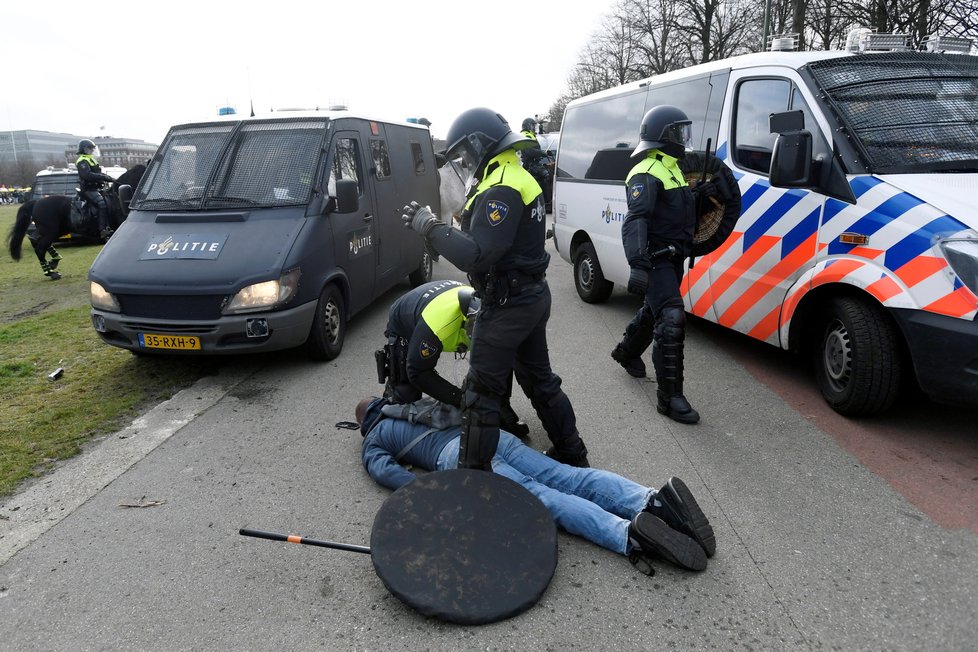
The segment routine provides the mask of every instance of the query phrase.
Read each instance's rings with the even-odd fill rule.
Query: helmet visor
[[[684,148],[689,148],[691,141],[691,121],[681,121],[671,123],[664,128],[660,137],[660,141],[676,143],[680,145]]]
[[[461,139],[450,149],[446,153],[453,167],[467,189],[474,179],[485,152],[485,148],[478,136],[470,135]]]
[[[90,147],[86,149],[88,149],[89,153],[94,159],[98,160],[100,157],[100,150],[98,146],[96,146],[93,148]]]

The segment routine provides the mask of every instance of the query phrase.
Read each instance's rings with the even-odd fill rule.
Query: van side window
[[[426,172],[426,167],[420,143],[413,141],[410,143],[415,172],[418,175],[422,175]]]
[[[391,176],[391,167],[389,154],[386,141],[377,139],[371,139],[370,144],[376,178],[379,179],[384,179]]]
[[[712,80],[709,74],[695,78],[651,89],[646,104],[646,111],[660,104],[674,105],[683,111],[691,121],[691,146],[693,150],[701,151],[705,150],[706,138],[711,139],[711,151],[716,150],[719,127],[720,109],[726,84],[727,72],[718,77],[715,73]]]
[[[566,112],[561,128],[561,149],[557,177],[567,179],[586,179],[623,181],[632,166],[630,155],[637,143],[642,118],[644,114],[647,92],[643,87],[631,93],[574,107]]]
[[[328,192],[330,196],[336,196],[336,179],[352,179],[357,181],[361,195],[363,188],[358,141],[354,138],[337,138],[335,142],[328,184]]]
[[[771,157],[776,135],[770,133],[769,115],[774,113],[788,110],[791,87],[790,81],[783,79],[753,79],[744,81],[738,86],[735,104],[735,126],[732,139],[735,162],[743,168],[756,171],[765,175],[769,174]]]

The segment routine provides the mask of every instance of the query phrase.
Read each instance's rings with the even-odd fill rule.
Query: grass
[[[44,276],[28,240],[23,241],[22,261],[15,262],[10,257],[6,238],[19,206],[4,205],[0,207],[0,239],[4,248],[0,255],[0,325],[0,496],[10,494],[28,478],[40,476],[58,461],[78,454],[87,440],[119,429],[151,406],[166,399],[211,371],[214,364],[205,359],[140,357],[103,343],[90,325],[87,271],[101,247],[97,246],[58,246],[63,259],[57,269],[65,278],[54,282]],[[47,376],[59,368],[65,370],[60,378],[51,382]]]

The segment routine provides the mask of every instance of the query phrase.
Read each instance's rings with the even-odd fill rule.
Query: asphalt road
[[[704,419],[695,427],[676,424],[655,413],[655,383],[629,377],[607,356],[638,303],[620,290],[605,305],[586,305],[576,297],[569,267],[551,250],[554,305],[549,331],[552,363],[575,407],[592,463],[655,487],[674,474],[689,484],[716,529],[718,551],[705,572],[692,574],[659,562],[654,578],[639,574],[624,558],[561,532],[556,574],[537,605],[515,618],[482,627],[463,627],[423,618],[387,592],[366,555],[240,537],[238,528],[251,527],[367,546],[373,517],[389,493],[372,482],[359,463],[360,434],[336,428],[362,396],[378,393],[372,352],[381,344],[388,303],[409,287],[404,284],[353,319],[342,356],[330,363],[312,363],[293,353],[223,360],[218,375],[206,378],[0,505],[0,650],[170,650],[275,648],[357,650],[627,650],[692,649],[811,650],[971,650],[978,630],[978,452],[974,413],[912,400],[884,420],[848,421],[824,408],[802,366],[785,354],[694,319],[687,342],[687,394]],[[546,439],[525,397],[517,395],[513,406],[531,424],[533,445],[543,449]],[[460,383],[466,363],[444,360],[440,371]],[[465,278],[444,260],[435,267],[437,278]]]

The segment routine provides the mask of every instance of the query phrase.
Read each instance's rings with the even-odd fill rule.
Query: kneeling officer
[[[391,305],[386,333],[388,345],[376,352],[379,382],[386,382],[384,397],[393,403],[403,404],[416,402],[424,393],[442,402],[461,408],[464,394],[463,390],[439,375],[435,368],[442,352],[466,353],[471,348],[471,330],[481,304],[480,299],[474,296],[474,288],[457,281],[445,280],[422,285],[403,295]],[[501,425],[508,431],[522,438],[530,432],[528,426],[520,420],[510,405],[507,394],[501,408]]]

